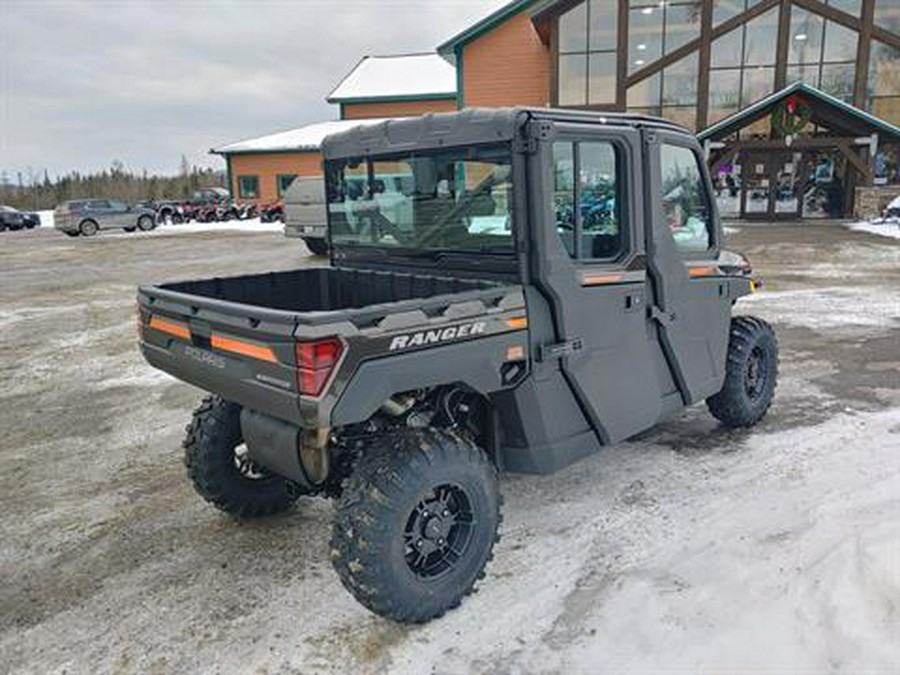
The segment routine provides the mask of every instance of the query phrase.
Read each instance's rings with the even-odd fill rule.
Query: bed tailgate
[[[154,286],[142,286],[138,293],[138,329],[142,353],[150,364],[184,381],[250,408],[264,410],[278,418],[300,424],[294,332],[297,318],[291,312],[272,310],[165,290]]]

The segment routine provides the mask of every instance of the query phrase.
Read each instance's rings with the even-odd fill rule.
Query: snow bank
[[[244,232],[284,232],[284,224],[280,222],[268,223],[262,223],[259,218],[249,220],[206,223],[200,223],[194,222],[176,225],[172,224],[165,224],[158,226],[154,231],[143,233],[126,233],[127,236],[148,236],[171,235],[204,232],[237,231]]]
[[[165,236],[183,234],[207,232],[237,231],[246,232],[283,232],[284,224],[279,222],[269,223],[262,223],[259,217],[251,220],[205,223],[193,222],[179,225],[165,224],[159,226],[151,232],[139,232],[127,233],[121,230],[102,231],[99,236],[126,236],[130,237],[149,236]],[[46,210],[37,212],[41,220],[41,227],[53,228],[54,224],[54,210]]]
[[[43,210],[36,212],[40,219],[40,227],[47,227],[52,228],[54,225],[54,210]]]
[[[892,219],[882,222],[878,222],[862,221],[846,225],[851,231],[865,232],[895,239],[900,239],[900,220]]]

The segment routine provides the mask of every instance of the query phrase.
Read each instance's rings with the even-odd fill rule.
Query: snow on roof
[[[342,120],[315,123],[294,129],[256,138],[248,139],[212,149],[211,153],[220,154],[273,151],[312,151],[319,150],[325,137],[331,134],[348,130],[358,126],[370,125],[385,121],[383,118]]]
[[[436,53],[388,56],[366,56],[356,66],[337,86],[327,98],[327,102],[339,102],[357,100],[430,97],[451,97],[456,95],[456,69]]]

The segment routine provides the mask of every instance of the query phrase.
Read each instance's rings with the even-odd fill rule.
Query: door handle
[[[642,309],[643,305],[643,293],[630,293],[625,296],[625,312],[633,312]]]

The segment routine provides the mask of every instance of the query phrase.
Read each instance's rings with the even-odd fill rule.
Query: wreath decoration
[[[797,135],[804,129],[811,119],[811,108],[803,100],[796,96],[789,96],[783,103],[776,107],[772,115],[772,127],[777,134],[784,137],[786,145],[790,146]]]

